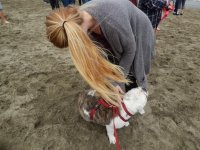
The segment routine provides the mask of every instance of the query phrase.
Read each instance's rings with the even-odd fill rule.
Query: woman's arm
[[[135,57],[136,47],[135,37],[129,24],[124,22],[124,25],[121,26],[116,24],[116,26],[109,26],[109,30],[106,31],[106,38],[112,49],[115,56],[119,56],[120,54],[119,62],[119,66],[121,66],[125,76],[127,76],[133,63],[134,57]]]

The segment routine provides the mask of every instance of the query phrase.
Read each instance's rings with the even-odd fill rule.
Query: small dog
[[[115,144],[116,143],[116,139],[114,135],[114,124],[117,129],[130,125],[129,124],[128,120],[131,116],[130,114],[134,115],[139,112],[140,114],[144,114],[144,106],[146,105],[148,93],[145,91],[140,87],[136,88],[134,88],[127,92],[124,96],[121,108],[119,108],[119,115],[113,117],[113,110],[111,107],[107,108],[101,105],[97,105],[98,101],[99,101],[100,97],[95,95],[96,92],[93,90],[81,93],[79,97],[78,103],[79,107],[79,111],[81,115],[86,121],[90,121],[106,126],[107,134],[109,138],[109,140],[111,144]],[[90,115],[90,111],[95,108],[96,108],[96,110],[93,118],[91,121]]]

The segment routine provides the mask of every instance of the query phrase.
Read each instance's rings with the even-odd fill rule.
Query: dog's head
[[[90,111],[96,107],[99,99],[101,98],[98,93],[95,92],[97,91],[91,90],[87,91],[85,91],[81,93],[80,93],[79,97],[78,102],[79,111],[82,117],[87,121],[92,121],[99,124],[104,125],[105,125],[109,124],[111,119],[112,119],[113,115],[113,113],[112,108],[107,108],[102,105],[99,105],[95,112],[94,117],[93,115],[93,120],[90,120]]]
[[[146,104],[147,100],[148,93],[145,91],[140,87],[136,88],[134,88],[127,92],[124,96],[123,101],[130,112],[134,114],[138,112],[141,114],[144,114],[145,113],[144,108]]]

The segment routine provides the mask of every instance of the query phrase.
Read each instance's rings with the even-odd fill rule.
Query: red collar
[[[126,107],[126,106],[122,101],[121,105],[122,103],[122,107],[128,116],[130,116],[130,117],[134,115],[135,114],[131,114]],[[121,117],[119,118],[125,122],[126,122],[130,119],[125,119],[125,118],[121,116],[120,112],[118,112],[118,116]],[[118,108],[118,110],[119,110],[119,109]]]

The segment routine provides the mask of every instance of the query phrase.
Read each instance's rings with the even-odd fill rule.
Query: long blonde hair
[[[79,72],[89,85],[94,89],[109,103],[116,106],[119,106],[119,102],[117,97],[120,95],[116,90],[116,89],[112,84],[112,82],[127,83],[129,82],[124,76],[122,71],[120,67],[109,62],[103,55],[103,50],[92,42],[88,35],[82,30],[81,25],[83,21],[78,10],[75,6],[67,6],[69,7],[59,9],[51,12],[46,18],[47,35],[50,42],[52,42],[56,47],[63,48],[69,47],[70,53],[75,66]]]

